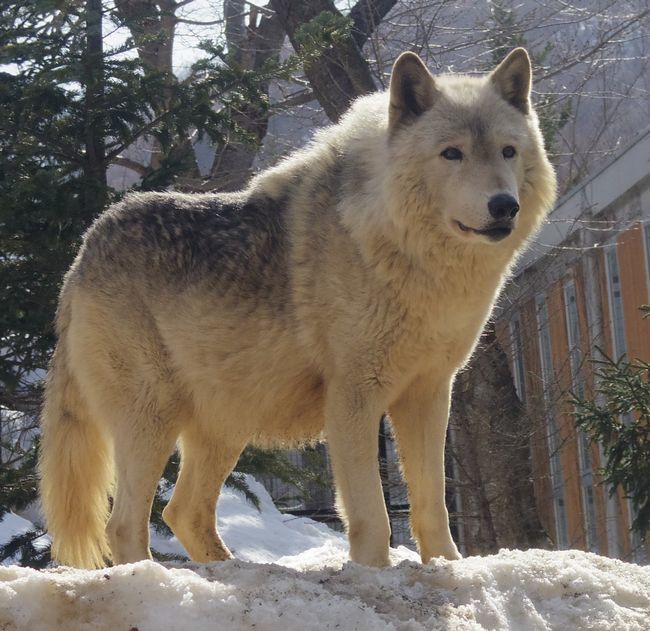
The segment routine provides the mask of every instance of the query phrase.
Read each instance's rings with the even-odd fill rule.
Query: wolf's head
[[[537,119],[530,103],[531,81],[531,63],[524,48],[516,48],[490,73],[482,78],[460,75],[433,77],[418,56],[412,53],[403,53],[395,62],[391,77],[389,97],[389,140],[394,177],[392,187],[414,191],[419,201],[401,212],[417,213],[421,222],[442,225],[447,234],[467,243],[494,243],[504,240],[522,241],[534,230],[553,200],[555,185],[553,172],[545,155]]]

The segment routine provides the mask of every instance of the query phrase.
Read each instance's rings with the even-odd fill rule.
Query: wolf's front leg
[[[449,412],[451,384],[421,377],[415,380],[389,410],[397,440],[402,468],[407,483],[411,509],[411,526],[423,563],[427,563],[431,558],[441,556],[450,559],[457,559],[461,557],[451,535],[448,514],[445,503],[445,484],[444,451]]]
[[[336,487],[339,508],[346,523],[350,545],[350,559],[368,566],[389,566],[389,551],[390,528],[383,495],[378,463],[378,436],[379,422],[384,407],[377,399],[347,384],[328,387],[325,413],[326,417],[325,426]]]

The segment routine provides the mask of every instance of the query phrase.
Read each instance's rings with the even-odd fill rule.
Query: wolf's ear
[[[432,106],[437,92],[434,79],[418,55],[411,52],[404,52],[398,57],[393,66],[390,83],[389,127],[392,131],[398,124],[410,122]]]
[[[498,91],[505,100],[525,114],[530,113],[530,99],[532,72],[530,60],[526,50],[520,47],[512,50],[490,75],[490,79]]]

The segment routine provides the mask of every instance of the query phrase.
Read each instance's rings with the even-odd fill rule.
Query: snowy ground
[[[124,631],[281,630],[334,629],[367,631],[437,629],[516,629],[601,630],[650,629],[650,569],[581,552],[505,551],[491,557],[473,557],[454,562],[440,560],[421,567],[412,551],[402,547],[392,552],[393,567],[379,571],[346,562],[347,548],[344,538],[321,525],[302,519],[292,519],[279,513],[259,486],[254,486],[262,501],[261,515],[235,492],[226,491],[219,507],[219,523],[225,539],[237,557],[235,561],[211,564],[141,562],[92,572],[60,568],[40,572],[15,566],[0,567],[0,630],[113,630]],[[178,553],[181,549],[176,542],[156,537],[152,543],[160,551]],[[25,525],[10,517],[14,528]]]

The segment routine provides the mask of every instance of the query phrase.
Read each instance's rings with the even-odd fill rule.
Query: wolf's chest
[[[439,362],[449,370],[458,368],[466,362],[483,330],[499,291],[500,279],[482,277],[479,282],[452,282],[440,287],[425,301],[406,310],[406,316],[400,324],[401,331],[399,336],[401,349],[396,350],[396,355],[400,356],[400,363],[405,365],[423,362],[428,364],[432,360]]]

